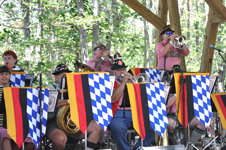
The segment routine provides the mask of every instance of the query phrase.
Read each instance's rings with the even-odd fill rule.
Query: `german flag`
[[[67,73],[66,75],[67,79],[68,91],[70,103],[71,118],[72,120],[84,134],[89,124],[93,119],[97,121],[104,131],[106,130],[107,126],[101,125],[95,117],[96,116],[93,112],[93,107],[92,101],[96,101],[92,99],[92,95],[96,100],[97,101],[101,101],[100,97],[105,95],[106,94],[102,92],[98,90],[97,89],[96,93],[91,94],[90,90],[95,90],[93,87],[97,86],[106,90],[105,91],[109,93],[110,96],[110,78],[109,81],[109,89],[105,87],[103,86],[105,85],[98,85],[104,81],[100,79],[100,80],[96,82],[94,80],[90,81],[90,76],[88,75],[95,74],[107,74],[106,72],[102,72],[98,73],[99,72],[91,73],[86,72],[82,73],[78,73]],[[105,103],[111,108],[104,108],[106,111],[110,110],[111,112],[107,112],[109,121],[106,121],[109,125],[109,123],[112,117],[111,100],[111,97],[106,97],[107,102]],[[94,110],[99,112],[98,113],[100,115],[102,110]],[[90,84],[91,86],[92,84],[92,89],[90,89]],[[99,106],[102,107],[99,109],[103,108],[103,106]],[[105,123],[105,119],[104,122]]]
[[[217,93],[215,94],[211,94],[211,97],[214,103],[220,117],[222,124],[223,128],[226,129],[226,93]]]
[[[183,73],[183,77],[184,85],[181,85],[180,80],[181,82],[181,73],[174,73],[174,78],[176,93],[177,112],[177,116],[180,123],[186,128],[188,124],[194,117],[195,116],[194,111],[193,98],[193,94],[192,89],[193,91],[191,77],[193,75],[209,75],[209,73]],[[180,97],[179,98],[179,93],[180,93]],[[181,94],[180,92],[181,91]]]
[[[164,90],[164,85],[161,83],[138,83],[134,84],[130,83],[131,84],[127,84],[127,88],[131,107],[133,122],[133,124],[134,128],[141,137],[143,139],[145,138],[147,130],[148,130],[150,126],[162,137],[168,124],[168,122],[165,105]]]
[[[141,137],[144,140],[146,133],[150,126],[149,117],[149,111],[147,98],[146,89],[146,85],[144,84],[135,84],[129,83],[131,84],[127,84],[127,88],[129,96],[131,108],[132,113],[133,123],[134,128]]]
[[[4,94],[5,104],[6,108],[7,126],[8,133],[18,146],[20,148],[22,145],[29,132],[29,126],[27,114],[26,110],[27,106],[27,89],[13,88],[9,87],[5,87],[3,88]]]

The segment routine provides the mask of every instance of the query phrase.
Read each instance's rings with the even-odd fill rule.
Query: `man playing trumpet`
[[[175,40],[175,39],[178,35],[169,27],[171,26],[167,26],[163,28],[161,33],[160,33],[163,39],[163,41],[157,44],[156,47],[156,52],[158,59],[158,63],[157,67],[160,69],[164,69],[165,70],[170,71],[173,65],[180,65],[181,57],[179,56],[187,56],[189,53],[189,49],[185,46],[187,45],[180,45],[182,46],[175,45],[173,44]]]

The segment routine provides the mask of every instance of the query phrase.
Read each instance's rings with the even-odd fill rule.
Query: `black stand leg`
[[[40,150],[42,150],[42,73],[40,73],[40,83],[39,81],[40,85],[39,98],[40,108],[39,106],[40,116]]]

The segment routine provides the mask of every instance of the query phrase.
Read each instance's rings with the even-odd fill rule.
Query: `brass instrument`
[[[150,82],[149,76],[145,73],[140,73],[139,75],[135,77],[136,76],[131,76],[130,79],[130,83],[141,83]],[[125,76],[125,74],[121,74],[121,76]]]
[[[185,45],[186,43],[186,37],[183,35],[180,36],[175,38],[173,43],[172,46],[179,49],[182,49],[182,45]],[[167,38],[170,40],[171,38],[172,37]]]
[[[177,45],[181,46],[185,44],[186,42],[186,37],[182,35],[180,37],[176,37],[174,40],[175,45]]]
[[[75,135],[80,132],[79,128],[75,125],[71,119],[70,106],[68,103],[67,105],[60,107],[57,112],[56,119],[57,124],[60,129],[67,135]],[[76,69],[76,72],[94,72],[95,70],[88,66],[82,63],[80,63],[77,59],[74,65]],[[67,87],[66,76],[65,76],[61,78],[61,84],[60,99],[68,99]]]

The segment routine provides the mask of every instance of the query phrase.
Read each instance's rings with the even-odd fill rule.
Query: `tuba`
[[[56,119],[57,124],[60,129],[67,135],[75,135],[80,132],[79,128],[77,127],[71,119],[70,106],[68,103],[67,105],[60,107],[57,112]],[[66,76],[65,76],[61,78],[61,86],[60,95],[60,99],[68,99],[68,94],[67,87]],[[77,72],[94,72],[95,70],[88,66],[84,64],[79,62],[77,59],[76,62],[74,64],[76,71]]]

